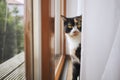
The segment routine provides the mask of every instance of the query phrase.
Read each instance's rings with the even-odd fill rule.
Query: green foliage
[[[6,5],[4,1],[2,0],[0,0],[0,62],[2,62],[2,58],[3,44],[3,39],[4,31],[3,33],[4,29],[4,25],[5,19]]]
[[[23,23],[21,21],[22,18],[18,16],[19,11],[18,11],[17,7],[14,7],[13,11],[11,12],[9,11],[6,5],[5,0],[0,0],[0,41],[1,39],[0,44],[0,63],[3,62],[8,59],[21,52],[22,50],[23,52],[24,47],[24,43],[23,39],[24,41],[23,37],[24,39]],[[6,18],[6,14],[7,12],[7,16]],[[12,15],[13,13],[14,15],[14,16]]]
[[[24,47],[24,35],[23,24],[20,23],[16,25],[18,26],[16,26],[17,28],[16,30],[17,34],[16,38],[17,36],[17,44],[18,52],[16,53],[21,53],[19,52],[23,51]]]

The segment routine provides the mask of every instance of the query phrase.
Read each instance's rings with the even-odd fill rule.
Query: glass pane
[[[51,32],[52,32],[51,37],[51,49],[52,53],[51,51],[52,55],[52,60],[53,58],[52,62],[55,64],[53,64],[55,69],[55,76],[57,72],[58,71],[61,58],[61,57],[63,54],[64,49],[63,51],[64,45],[63,46],[64,42],[63,44],[64,40],[64,37],[63,26],[61,26],[62,22],[60,15],[64,12],[61,12],[62,7],[63,8],[62,4],[63,6],[63,0],[62,1],[60,0],[51,0],[51,22],[50,22],[52,27],[50,28],[52,29]]]
[[[56,0],[58,1],[55,1],[55,67],[56,69],[57,65],[59,62],[61,54],[60,51],[60,0]]]
[[[25,78],[25,69],[24,52],[24,1],[22,0],[0,0],[0,41],[1,39],[0,44],[0,80],[22,80],[20,79],[24,80]]]
[[[60,59],[63,53],[63,40],[64,40],[62,27],[64,26],[61,26],[61,18],[60,18],[62,6],[63,3],[61,2],[64,0],[55,0],[55,25],[54,23],[55,29],[55,55],[54,53],[55,59],[55,72],[56,72],[58,68],[56,67],[60,66],[58,64],[60,63]]]

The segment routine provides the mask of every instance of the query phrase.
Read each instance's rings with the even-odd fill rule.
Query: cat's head
[[[82,26],[82,16],[78,16],[71,18],[66,17],[61,15],[61,16],[64,21],[64,29],[65,33],[69,35],[70,36],[76,36],[80,34]]]

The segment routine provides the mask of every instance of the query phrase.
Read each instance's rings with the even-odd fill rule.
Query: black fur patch
[[[79,59],[80,61],[81,53],[80,55],[81,51],[81,44],[79,44],[79,47],[77,49],[75,54]]]
[[[73,74],[72,80],[77,80],[77,78],[80,74],[80,64],[78,63],[73,63],[73,71],[72,76]],[[80,61],[81,57],[81,44],[79,44],[79,46],[76,51],[75,55],[79,58]]]
[[[68,25],[70,22],[71,26],[75,26],[74,19],[75,18],[67,18],[66,22],[65,20],[64,23],[64,29],[66,33],[69,33],[72,29],[73,28],[68,28]]]
[[[80,64],[76,63],[73,63],[73,71],[72,76],[72,80],[77,80],[77,78],[80,74]]]

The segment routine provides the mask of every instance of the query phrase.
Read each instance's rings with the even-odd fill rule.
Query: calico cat
[[[72,80],[77,80],[77,78],[80,74],[80,64],[81,50],[81,30],[82,26],[81,28],[82,24],[82,16],[77,16],[72,18],[68,18],[64,16],[61,15],[61,16],[64,21],[64,27],[65,35],[68,41],[70,53],[70,55],[72,62]]]

